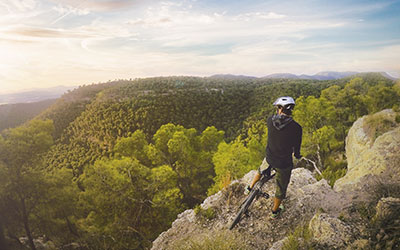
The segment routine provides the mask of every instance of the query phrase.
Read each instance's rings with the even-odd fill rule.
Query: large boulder
[[[389,179],[398,179],[400,175],[400,143],[400,124],[396,122],[396,113],[392,110],[387,109],[372,115],[362,117],[355,122],[349,131],[346,141],[346,152],[348,164],[348,171],[344,177],[336,181],[334,187],[335,191],[358,190],[365,189],[380,181],[389,181]]]
[[[315,180],[310,171],[302,168],[298,168],[293,170],[290,184],[287,191],[288,201],[286,202],[290,203],[292,209],[297,211],[300,214],[307,214],[312,213],[321,209],[332,214],[338,215],[344,208],[348,207],[352,200],[346,193],[336,192],[331,188],[325,179],[318,181]]]
[[[310,221],[309,225],[309,229],[313,236],[313,240],[319,243],[319,245],[324,245],[331,249],[342,249],[353,241],[355,237],[355,229],[350,226],[337,218],[331,215],[324,213],[317,213]]]

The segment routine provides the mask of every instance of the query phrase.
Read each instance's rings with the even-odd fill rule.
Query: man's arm
[[[300,159],[302,157],[300,153],[301,146],[302,140],[302,128],[303,127],[299,126],[299,131],[296,137],[294,147],[294,156],[298,159]]]

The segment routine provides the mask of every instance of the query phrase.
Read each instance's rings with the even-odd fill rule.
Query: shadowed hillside
[[[45,110],[50,106],[55,103],[56,99],[50,99],[52,100],[47,100],[33,103],[29,103],[9,104],[0,105],[0,131],[9,128],[15,127],[20,125],[25,122],[30,120]]]

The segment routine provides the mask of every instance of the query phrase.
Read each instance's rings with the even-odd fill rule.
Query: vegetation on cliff
[[[96,85],[83,86],[66,94],[51,107],[39,116],[43,121],[33,121],[21,127],[5,130],[0,137],[0,179],[0,210],[2,214],[9,214],[9,219],[0,219],[0,231],[8,243],[18,247],[20,236],[29,236],[30,248],[34,249],[33,238],[44,234],[59,247],[75,242],[85,249],[141,249],[149,247],[156,236],[170,226],[177,214],[200,203],[208,195],[216,192],[260,164],[263,157],[267,134],[265,120],[274,110],[271,104],[278,96],[292,95],[298,103],[293,116],[303,127],[304,134],[302,154],[317,161],[325,179],[329,178],[332,186],[334,181],[345,173],[346,161],[344,154],[344,146],[346,135],[351,125],[358,117],[384,109],[398,106],[400,95],[399,84],[372,73],[335,81],[321,81],[290,79],[257,79],[251,78],[229,79],[186,77],[166,77],[117,81]]]

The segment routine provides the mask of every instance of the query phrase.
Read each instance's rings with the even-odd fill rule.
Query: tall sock
[[[272,210],[274,212],[278,211],[279,207],[281,203],[281,199],[274,197],[273,200],[273,204],[274,202]]]

